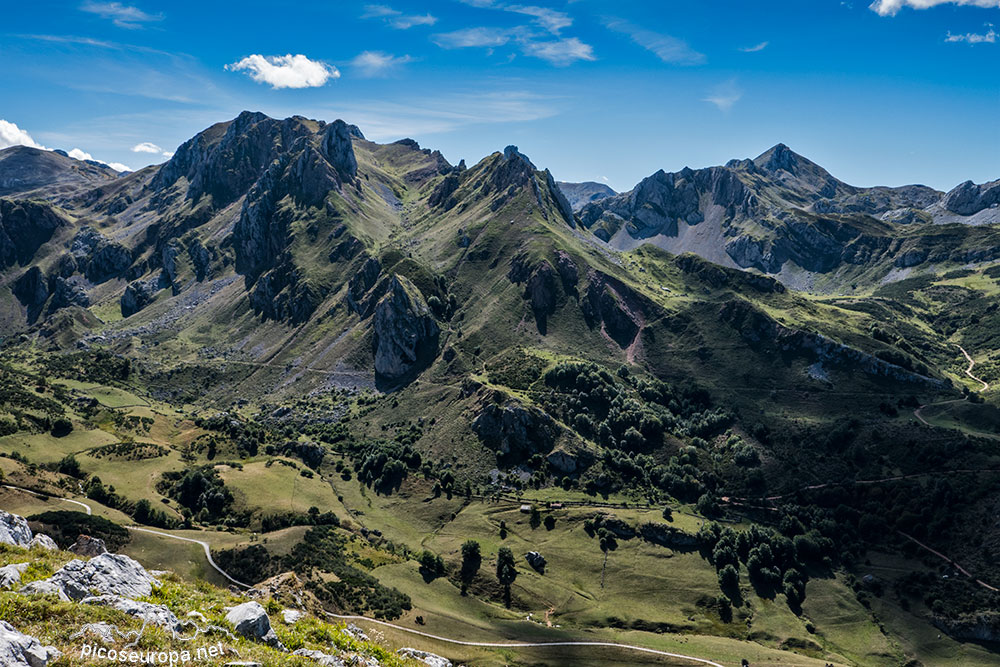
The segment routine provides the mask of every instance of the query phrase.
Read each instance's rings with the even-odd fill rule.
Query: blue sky
[[[1000,178],[1000,0],[807,0],[514,1],[498,0],[265,2],[59,0],[36,3],[8,3],[0,12],[0,144],[31,143],[134,168],[161,161],[180,143],[209,125],[250,108],[281,117],[295,114],[356,123],[371,140],[388,141],[409,136],[451,159],[472,162],[511,143],[562,180],[602,180],[621,191],[659,168],[701,167],[756,155],[780,141],[828,168],[835,176],[858,185],[923,183],[945,190],[968,178],[979,182]]]

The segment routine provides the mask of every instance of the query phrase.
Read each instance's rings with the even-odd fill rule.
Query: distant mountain
[[[587,204],[579,212],[582,225],[616,248],[627,249],[647,242],[672,252],[693,252],[719,264],[780,275],[784,282],[799,287],[835,289],[860,279],[880,280],[895,269],[905,270],[924,263],[962,265],[1000,258],[1000,234],[987,225],[1000,221],[996,182],[980,186],[968,182],[945,194],[923,185],[861,188],[844,183],[815,163],[779,144],[752,160],[733,160],[723,166],[667,173],[661,170],[640,182],[633,190]]]
[[[578,183],[565,182],[559,181],[557,184],[559,188],[566,197],[574,211],[578,211],[586,205],[604,198],[618,194],[614,190],[605,184],[591,181]]]
[[[82,190],[92,188],[117,179],[120,174],[109,166],[92,161],[82,161],[71,158],[62,151],[51,151],[22,146],[15,146],[0,150],[0,196],[32,196],[55,200],[63,199]]]

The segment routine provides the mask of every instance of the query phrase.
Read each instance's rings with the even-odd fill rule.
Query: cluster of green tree
[[[545,360],[528,353],[521,348],[514,348],[505,352],[495,359],[486,364],[486,370],[492,383],[509,387],[516,390],[527,390],[539,380],[547,364]]]
[[[320,512],[319,508],[313,506],[305,513],[291,511],[267,514],[260,516],[260,532],[264,533],[271,532],[292,526],[311,525],[325,525],[340,526],[340,519],[334,512]]]
[[[232,494],[212,466],[205,466],[182,471],[171,471],[163,473],[157,485],[158,492],[175,500],[190,513],[192,517],[200,523],[221,523],[226,525],[241,526],[246,525],[249,518],[245,512],[234,511]]]
[[[81,534],[102,539],[110,551],[118,551],[129,542],[130,536],[128,530],[105,518],[74,511],[48,511],[27,517],[28,521],[35,525],[36,530],[48,534],[61,548],[65,549],[74,543]]]
[[[225,435],[234,445],[240,458],[244,458],[257,455],[259,448],[269,440],[270,431],[263,425],[241,419],[229,413],[218,413],[209,417],[196,419],[195,424],[203,429]]]
[[[384,586],[378,580],[357,567],[356,558],[346,546],[346,538],[333,526],[318,526],[309,530],[287,555],[274,556],[262,544],[213,552],[213,557],[220,566],[232,576],[247,582],[257,583],[280,572],[291,570],[299,574],[319,599],[349,613],[368,614],[380,619],[395,619],[412,606],[410,598],[396,589]],[[336,581],[325,582],[319,577],[313,576],[313,572],[324,572],[336,575]]]
[[[124,441],[98,447],[89,452],[96,458],[103,458],[133,461],[146,460],[166,456],[169,452],[168,448],[152,443],[145,443],[130,441]]]
[[[405,445],[397,441],[378,440],[352,441],[345,442],[345,451],[353,461],[359,480],[379,493],[390,494],[396,490],[411,471],[420,469],[423,461],[420,453],[410,445]]]
[[[123,496],[117,493],[113,485],[105,485],[97,475],[88,478],[83,484],[83,492],[88,498],[111,508],[117,509],[131,516],[137,523],[166,528],[173,528],[179,523],[164,511],[153,507],[149,500],[143,499],[133,503]],[[80,478],[84,476],[74,456],[70,455],[60,461],[58,469],[61,473]]]
[[[739,572],[741,564],[745,565],[750,582],[760,597],[771,598],[778,592],[784,593],[790,607],[797,612],[805,598],[808,569],[828,563],[833,551],[833,541],[812,530],[809,534],[797,534],[792,538],[773,530],[754,524],[747,530],[737,530],[711,522],[699,529],[698,538],[702,553],[716,566],[721,591],[735,604],[742,604],[739,589]],[[787,527],[794,531],[798,527],[788,522]]]
[[[39,363],[48,375],[95,383],[112,385],[127,381],[132,374],[132,364],[130,359],[104,350],[88,350],[71,353],[43,355],[38,359]]]
[[[718,477],[710,471],[703,471],[698,467],[699,451],[693,445],[682,449],[677,455],[669,457],[665,463],[661,463],[652,454],[634,454],[613,450],[605,450],[600,461],[601,465],[593,468],[584,476],[583,487],[586,492],[592,494],[605,494],[625,489],[629,489],[652,495],[654,500],[663,493],[686,502],[694,502],[709,489],[715,489],[719,483]]]
[[[663,436],[667,433],[682,437],[711,435],[729,424],[733,416],[720,408],[712,408],[709,396],[704,390],[695,388],[678,389],[656,378],[640,378],[632,375],[624,365],[619,371],[617,378],[596,364],[579,362],[562,362],[546,372],[543,381],[552,390],[539,399],[546,410],[570,426],[582,436],[592,439],[607,448],[633,452],[653,450],[663,443]]]
[[[58,385],[48,385],[42,377],[19,371],[6,364],[0,364],[0,407],[10,415],[0,418],[0,435],[8,435],[21,430],[30,430],[38,432],[52,431],[55,420],[61,419],[65,412],[64,402],[70,399]],[[53,398],[42,394],[52,391]]]

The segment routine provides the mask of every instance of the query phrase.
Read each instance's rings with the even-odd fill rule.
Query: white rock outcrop
[[[24,518],[15,514],[0,510],[0,543],[21,547],[28,547],[32,539],[32,532]]]
[[[6,667],[42,667],[59,658],[61,654],[55,647],[42,645],[38,639],[15,630],[7,621],[0,621],[0,663]]]

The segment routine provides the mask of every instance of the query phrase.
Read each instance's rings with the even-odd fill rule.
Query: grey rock
[[[992,206],[1000,205],[1000,180],[978,185],[971,181],[967,181],[957,186],[946,194],[942,201],[944,208],[952,212],[965,216],[972,215]]]
[[[36,534],[29,543],[29,548],[33,548],[37,547],[46,550],[53,551],[59,548],[53,539],[47,535],[43,534]]]
[[[10,589],[20,584],[21,578],[23,573],[31,563],[24,562],[22,563],[10,564],[0,568],[0,589]]]
[[[26,307],[39,306],[43,305],[49,296],[48,280],[38,266],[33,266],[18,278],[14,283],[12,291],[15,297]]]
[[[15,630],[13,626],[5,621],[0,621],[0,663],[6,667],[44,667],[62,655],[54,646],[44,646],[38,639]]]
[[[92,596],[94,592],[103,595],[114,595],[132,599],[148,596],[152,593],[152,587],[159,583],[139,563],[125,555],[104,553],[87,561],[77,560],[70,561],[45,582],[53,585],[62,591],[64,595],[73,600],[80,600]]]
[[[377,293],[373,294],[370,293],[381,275],[381,264],[376,258],[368,258],[359,271],[349,280],[346,300],[349,308],[363,318],[371,315],[377,302],[381,295]]]
[[[81,603],[116,609],[150,624],[170,630],[181,630],[181,624],[179,620],[166,606],[133,600],[117,595],[102,595],[82,598]]]
[[[50,580],[36,580],[24,586],[17,591],[22,595],[53,595],[64,601],[71,601],[69,597],[62,586]]]
[[[416,660],[422,662],[430,667],[452,667],[452,661],[437,655],[417,649],[408,647],[404,647],[397,650],[397,654],[405,658]]]
[[[39,249],[50,240],[58,229],[65,225],[66,221],[47,204],[0,199],[0,270],[17,264],[23,266],[30,263]]]
[[[377,380],[391,385],[407,379],[430,363],[437,354],[440,330],[419,290],[405,277],[394,275],[389,282],[386,293],[375,307],[373,324],[374,334],[374,362]]]
[[[26,520],[21,516],[0,510],[0,543],[21,547],[28,547],[32,538],[32,532]]]
[[[84,287],[77,282],[78,276],[67,279],[60,276],[50,276],[49,289],[52,296],[49,302],[48,311],[53,312],[59,309],[75,306],[86,308],[90,305],[90,299]]]
[[[552,449],[561,429],[549,415],[533,407],[526,407],[509,399],[502,405],[492,401],[481,408],[480,412],[472,421],[471,428],[485,444],[495,450],[502,456],[520,459],[529,457],[535,453],[548,453]]]
[[[269,618],[264,608],[260,603],[254,601],[245,603],[229,609],[225,620],[232,625],[238,634],[253,640],[260,641],[277,648],[284,649],[271,626]]]
[[[126,288],[120,299],[120,308],[123,317],[128,317],[140,311],[153,301],[159,288],[156,280],[141,280],[130,283]]]
[[[578,211],[588,204],[617,194],[615,190],[604,184],[595,182],[583,182],[579,183],[561,182],[557,182],[558,187],[569,203],[573,211]]]
[[[285,608],[281,613],[284,623],[291,625],[295,624],[306,616],[305,612],[295,609]]]
[[[324,667],[344,667],[346,663],[339,658],[329,654],[316,650],[301,648],[296,650],[291,654],[308,658],[314,661],[318,664]]]
[[[90,558],[108,553],[105,542],[101,538],[97,538],[86,535],[79,535],[75,543],[66,549],[74,554]]]

